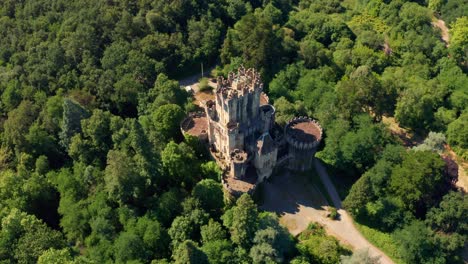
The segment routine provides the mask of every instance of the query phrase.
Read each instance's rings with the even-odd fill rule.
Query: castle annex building
[[[245,69],[241,67],[236,74],[231,72],[226,80],[221,77],[217,79],[217,87],[214,93],[214,99],[203,102],[205,112],[191,113],[181,124],[182,132],[198,137],[209,144],[209,148],[212,155],[224,171],[223,184],[232,194],[238,194],[255,190],[256,185],[271,176],[273,170],[279,166],[285,166],[291,170],[302,171],[310,169],[313,163],[314,155],[322,137],[322,129],[317,122],[306,117],[293,118],[284,128],[275,123],[275,108],[269,104],[267,95],[262,92],[263,86],[259,73],[252,69]]]

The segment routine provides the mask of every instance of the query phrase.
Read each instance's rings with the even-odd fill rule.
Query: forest
[[[379,263],[361,252],[352,252],[314,223],[296,238],[279,224],[277,215],[259,210],[255,198],[246,194],[235,200],[225,193],[220,182],[221,171],[198,140],[181,134],[179,124],[186,114],[196,108],[189,94],[179,86],[178,80],[199,71],[201,62],[207,67],[213,66],[212,76],[226,75],[238,66],[255,67],[261,72],[267,92],[277,111],[277,121],[283,124],[294,116],[307,115],[317,119],[325,130],[324,141],[317,155],[331,171],[350,181],[343,195],[343,205],[362,229],[372,233],[371,242],[377,245],[397,263],[463,263],[462,251],[467,243],[468,227],[468,199],[463,191],[455,186],[456,178],[449,174],[444,153],[448,147],[465,163],[468,157],[468,0],[148,0],[1,0],[0,9],[0,263],[265,263],[322,264]],[[408,147],[383,121],[390,118],[402,128],[424,139],[420,145]],[[442,31],[431,23],[439,19],[445,21],[450,37],[448,43],[441,38]]]

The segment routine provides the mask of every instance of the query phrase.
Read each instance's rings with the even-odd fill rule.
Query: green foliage
[[[170,177],[169,181],[173,183],[177,183],[183,186],[193,186],[195,179],[198,175],[196,174],[197,172],[194,168],[197,161],[194,152],[188,145],[183,142],[179,144],[177,144],[172,141],[169,142],[161,153],[161,158],[164,170],[168,173]]]
[[[61,264],[59,263],[69,264],[73,263],[72,261],[72,257],[69,250],[65,248],[65,249],[58,250],[58,249],[51,248],[43,252],[41,256],[38,259],[37,263],[40,264]]]
[[[418,151],[434,151],[440,153],[444,150],[444,145],[446,141],[445,136],[444,134],[440,133],[436,133],[431,131],[422,144],[419,145],[413,148],[413,150]]]
[[[297,263],[337,261],[336,243],[325,237],[324,231],[308,230],[300,235],[305,256],[290,248],[294,242],[273,216],[258,212],[255,204],[248,197],[240,198],[235,206],[224,204],[219,182],[222,173],[198,140],[180,135],[179,122],[191,108],[187,94],[177,81],[197,70],[201,62],[208,68],[218,61],[217,75],[225,75],[239,66],[256,67],[263,76],[264,86],[276,108],[276,120],[282,125],[294,116],[307,115],[318,119],[324,129],[324,148],[316,155],[345,175],[362,175],[343,203],[358,221],[389,233],[379,233],[385,243],[375,243],[386,250],[396,244],[390,232],[401,228],[399,238],[407,249],[405,258],[424,262],[457,263],[466,238],[464,198],[451,193],[441,171],[442,163],[433,153],[406,151],[394,146],[386,128],[379,122],[382,116],[395,116],[400,125],[425,135],[430,131],[446,134],[449,145],[462,158],[466,157],[466,110],[468,103],[466,68],[466,6],[460,1],[428,1],[429,9],[418,2],[390,1],[242,1],[238,0],[216,1],[81,1],[9,0],[0,2],[0,111],[2,115],[0,142],[0,215],[3,224],[0,233],[0,259],[9,262],[32,263],[105,263],[109,262],[164,263],[172,256],[175,262],[246,263],[279,261]],[[450,27],[450,44],[447,48],[431,24],[433,9]],[[441,149],[442,139],[429,134],[428,141],[416,149]],[[408,225],[415,218],[424,219],[426,230]],[[418,230],[428,242],[408,239]],[[62,235],[76,252],[66,249]],[[219,225],[221,220],[229,232]]]
[[[206,254],[198,248],[196,244],[192,241],[191,240],[187,240],[180,244],[174,252],[173,256],[174,262],[175,263],[181,264],[194,263],[198,263],[202,264],[209,263]]]
[[[334,121],[327,129],[328,132],[325,141],[325,148],[316,155],[328,163],[333,165],[343,170],[352,169],[362,172],[371,167],[376,161],[384,146],[390,142],[390,137],[382,124],[374,124],[369,116],[365,115],[359,115],[354,118],[354,127],[350,130],[350,125],[347,121],[339,119]]]
[[[255,234],[257,230],[258,220],[258,214],[257,209],[251,197],[247,194],[243,194],[236,202],[236,206],[228,210],[223,217],[223,222],[226,227],[228,227],[231,234],[231,240],[236,244],[244,248],[249,248],[252,244]]]
[[[401,258],[399,245],[398,243],[391,234],[382,232],[364,225],[362,225],[355,223],[356,226],[363,236],[374,245],[376,246],[384,252],[393,260],[397,263],[405,263]]]
[[[426,226],[422,222],[418,221],[413,221],[412,223],[403,229],[395,233],[395,238],[399,245],[400,254],[403,259],[409,263],[425,263],[430,262],[437,261],[437,257],[432,257],[437,254],[434,251],[434,246],[432,241],[430,232]]]
[[[462,234],[467,234],[468,230],[468,225],[463,219],[467,216],[468,212],[468,206],[467,199],[468,199],[464,193],[456,192],[452,191],[445,195],[440,203],[438,207],[434,207],[429,211],[427,215],[426,222],[431,226],[433,230],[440,231],[447,233],[452,233],[454,232]]]
[[[326,264],[338,263],[340,259],[340,255],[344,254],[348,251],[341,247],[336,239],[330,236],[324,236],[310,235],[307,240],[302,240],[297,244],[297,248],[301,255],[306,256],[310,262]]]
[[[199,80],[199,91],[211,91],[212,89],[213,88],[209,85],[209,81],[208,78],[204,77]]]
[[[468,36],[467,38],[468,30],[468,16],[463,16],[456,19],[451,25],[450,36],[451,34],[450,41],[450,52],[453,57],[458,61],[466,65],[468,55],[467,45],[468,47]]]
[[[193,197],[199,200],[203,209],[213,215],[220,215],[220,210],[224,207],[223,192],[222,185],[218,182],[214,180],[210,179],[205,179],[198,182],[193,189],[192,193]]]
[[[60,142],[62,146],[68,150],[71,142],[71,138],[77,133],[81,133],[81,120],[89,117],[88,111],[79,104],[70,99],[66,98],[63,102],[63,111],[62,126],[60,136]]]
[[[464,158],[466,158],[468,154],[468,128],[467,130],[468,124],[468,113],[463,113],[458,119],[449,124],[447,131],[447,135],[448,143],[455,147],[456,151]]]
[[[64,241],[60,232],[52,230],[46,225],[35,217],[27,214],[16,209],[12,209],[9,214],[4,216],[2,219],[2,224],[0,234],[1,247],[0,254],[1,258],[12,262],[27,263],[33,263],[47,250],[51,248],[55,248],[59,249],[64,247],[65,245]]]
[[[420,151],[418,152],[409,152],[408,154],[401,164],[393,169],[390,184],[390,190],[401,202],[404,207],[414,212],[422,207],[429,207],[434,205],[434,195],[441,185],[443,181],[443,170],[445,165],[442,159],[437,154],[425,151]],[[413,168],[419,168],[416,170]]]
[[[379,264],[380,262],[380,257],[373,257],[369,255],[368,249],[363,249],[365,250],[360,250],[356,251],[350,256],[341,256],[340,259],[340,263],[345,264]]]
[[[330,207],[329,210],[329,214],[326,216],[332,219],[333,220],[337,220],[339,216],[339,215],[336,208],[334,207]]]
[[[245,67],[253,67],[258,69],[267,83],[272,78],[274,73],[278,71],[280,64],[278,64],[278,56],[281,60],[284,52],[282,46],[277,44],[282,42],[281,31],[278,29],[272,30],[273,26],[272,21],[263,16],[258,11],[253,14],[251,13],[244,16],[234,25],[234,28],[228,30],[221,52],[221,59],[224,64],[231,63],[231,58],[236,57],[241,57]]]
[[[204,177],[208,179],[213,179],[211,180],[219,181],[221,180],[222,172],[218,165],[213,161],[208,161],[208,162],[201,164],[201,172]]]
[[[213,240],[209,242],[204,243],[201,249],[207,255],[209,263],[221,264],[222,263],[231,263],[235,257],[233,253],[233,247],[232,243],[228,240],[224,239],[222,240]]]
[[[226,232],[220,223],[217,222],[212,219],[210,219],[207,225],[202,226],[201,229],[201,234],[202,242],[205,244],[211,242],[211,241],[224,240],[227,236]]]

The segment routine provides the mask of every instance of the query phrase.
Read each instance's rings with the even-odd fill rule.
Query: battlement
[[[219,77],[214,95],[199,101],[206,112],[192,113],[181,122],[182,133],[196,136],[201,140],[207,142],[212,156],[223,170],[222,185],[233,195],[238,196],[244,193],[253,193],[260,182],[270,177],[277,166],[287,166],[288,169],[296,171],[307,171],[313,167],[314,156],[322,137],[322,128],[316,121],[307,117],[297,117],[289,121],[285,128],[275,122],[276,110],[274,106],[269,104],[269,96],[263,92],[263,86],[260,75],[255,69],[247,69],[240,67],[236,73],[230,72],[227,78]]]
[[[318,122],[308,117],[296,117],[289,121],[285,128],[285,136],[286,140],[289,144],[295,148],[304,150],[316,148],[319,144],[322,138],[322,129]]]
[[[181,122],[180,126],[183,134],[187,134],[198,137],[201,139],[206,140],[207,138],[207,133],[208,127],[207,120],[205,112],[192,112]]]
[[[217,86],[216,93],[222,94],[224,98],[231,98],[244,95],[245,94],[259,89],[262,90],[263,88],[263,84],[261,80],[261,77],[259,72],[252,68],[246,70],[242,65],[237,73],[231,72],[228,75],[227,80],[221,76],[217,78]]]

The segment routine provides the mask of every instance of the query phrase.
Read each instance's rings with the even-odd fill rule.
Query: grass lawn
[[[396,242],[390,234],[386,233],[380,231],[358,223],[354,222],[355,226],[366,239],[375,246],[381,250],[388,256],[397,264],[406,264],[401,258],[398,251],[398,246]]]

